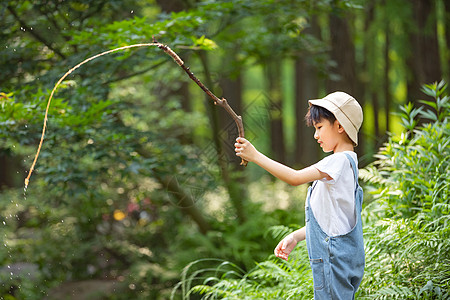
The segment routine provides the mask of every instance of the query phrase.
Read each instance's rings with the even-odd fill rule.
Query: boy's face
[[[336,120],[332,123],[326,119],[322,119],[318,122],[314,123],[315,132],[314,137],[320,145],[325,153],[330,152],[335,150],[337,146],[340,141],[341,136],[340,131],[343,130],[338,121]]]

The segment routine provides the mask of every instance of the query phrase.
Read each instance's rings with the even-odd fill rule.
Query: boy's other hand
[[[239,136],[236,140],[235,147],[236,156],[240,157],[245,160],[250,161],[254,161],[259,152],[256,149],[249,141],[244,138],[240,137]]]
[[[278,257],[287,261],[289,255],[298,243],[295,239],[293,234],[288,234],[284,239],[280,241],[274,250],[274,254]]]

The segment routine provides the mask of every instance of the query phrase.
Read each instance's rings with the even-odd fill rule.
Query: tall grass
[[[377,155],[377,161],[362,171],[360,176],[365,182],[366,195],[370,190],[374,200],[365,206],[363,214],[366,256],[366,264],[365,275],[357,296],[358,299],[450,299],[450,141],[450,102],[444,82],[424,86],[423,90],[425,94],[432,97],[435,101],[423,101],[430,108],[415,108],[411,103],[401,107],[401,116],[404,132],[398,135],[392,135]],[[245,273],[231,263],[221,262],[218,267],[211,269],[194,268],[201,261],[194,262],[185,268],[183,278],[179,285],[183,287],[183,299],[191,299],[192,294],[205,299],[312,299],[312,277],[305,245],[299,244],[286,263],[272,256],[267,260],[258,264],[250,271]],[[270,235],[279,238],[289,233],[293,229],[283,226],[270,228]]]

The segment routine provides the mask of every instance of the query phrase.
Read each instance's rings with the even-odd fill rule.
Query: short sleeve
[[[348,162],[347,158],[346,158],[345,154],[341,153],[336,153],[326,157],[317,163],[313,165],[316,169],[322,172],[328,174],[333,180],[329,180],[323,179],[323,180],[330,184],[334,184],[338,180],[342,173],[343,169],[347,166]]]

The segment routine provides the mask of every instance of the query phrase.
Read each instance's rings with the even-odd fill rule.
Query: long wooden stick
[[[157,46],[172,57],[175,61],[188,75],[192,79],[214,102],[214,104],[223,107],[236,123],[238,130],[239,137],[245,137],[244,127],[243,124],[242,117],[235,112],[228,103],[224,97],[220,99],[207,88],[191,71],[189,67],[187,67],[177,54],[166,45],[161,44],[157,43],[155,39],[152,40],[156,43],[160,45]],[[240,165],[247,166],[248,162],[242,158]]]
[[[47,105],[44,118],[44,122],[41,136],[37,151],[25,181],[25,189],[28,187],[29,181],[37,161],[43,142],[47,126],[49,108],[54,94],[57,88],[67,76],[84,64],[101,56],[115,52],[137,47],[144,47],[155,46],[161,49],[166,53],[171,56],[174,60],[188,75],[205,93],[213,99],[215,104],[224,108],[230,115],[236,123],[240,137],[244,137],[244,129],[241,116],[237,115],[227,102],[225,98],[220,99],[216,96],[191,72],[189,67],[187,67],[178,55],[168,46],[157,42],[153,39],[153,43],[144,43],[125,46],[102,52],[86,59],[72,68],[63,75],[58,81],[51,92]],[[240,163],[246,167],[247,163],[243,158]]]

